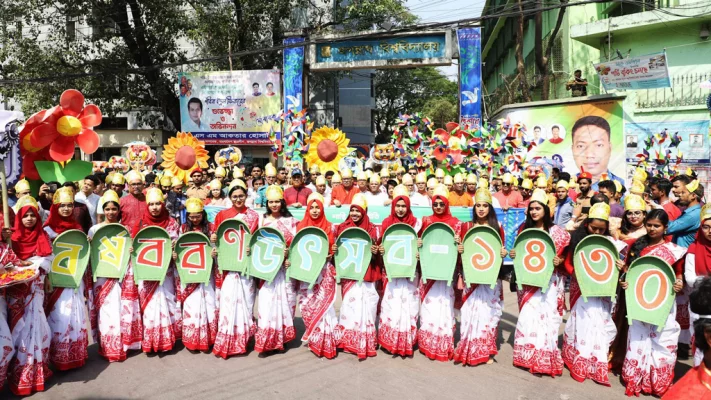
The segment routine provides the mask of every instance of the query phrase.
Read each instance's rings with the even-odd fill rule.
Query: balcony
[[[636,108],[639,110],[665,108],[671,108],[705,106],[709,93],[709,89],[700,89],[699,84],[710,79],[711,79],[711,73],[693,73],[672,77],[672,88],[666,88],[642,90],[636,90]]]

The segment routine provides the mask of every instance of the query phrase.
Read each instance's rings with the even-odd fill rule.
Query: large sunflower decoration
[[[199,167],[204,169],[208,168],[209,155],[204,146],[204,142],[200,141],[193,137],[191,133],[178,132],[176,136],[168,139],[168,143],[164,145],[164,149],[162,153],[163,162],[161,164],[166,171],[170,171],[173,175],[186,183],[189,177],[191,172]]]
[[[328,171],[338,171],[339,161],[351,153],[354,149],[348,147],[350,141],[341,130],[323,126],[313,132],[309,141],[309,147],[305,159],[308,165],[317,165],[322,174]]]

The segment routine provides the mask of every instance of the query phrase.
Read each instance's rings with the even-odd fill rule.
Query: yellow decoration
[[[401,183],[405,185],[409,185],[413,184],[413,180],[411,175],[410,174],[406,174],[402,176],[402,181]]]
[[[533,183],[531,179],[525,178],[527,179],[523,179],[521,184],[521,188],[526,189],[533,189]]]
[[[312,132],[309,141],[309,149],[304,158],[308,165],[317,166],[322,174],[328,171],[338,171],[338,162],[354,150],[348,147],[350,141],[341,130],[324,126]]]
[[[102,205],[107,202],[112,202],[119,203],[120,201],[118,194],[114,191],[109,189],[105,191],[103,195],[100,199],[100,204],[103,204]]]
[[[466,183],[469,184],[476,184],[477,182],[477,177],[475,174],[471,173],[467,175],[466,179]]]
[[[540,175],[537,179],[536,183],[536,187],[541,189],[545,189],[548,187],[548,183],[547,180],[544,175]]]
[[[270,163],[268,163],[265,167],[264,172],[265,170],[265,176],[270,177],[274,177],[277,175],[277,171],[275,167]]]
[[[377,175],[372,175],[369,180],[369,183],[380,184],[381,184],[381,180],[379,176]]]
[[[380,177],[383,178],[389,179],[390,177],[390,173],[387,168],[383,167],[380,172]]]
[[[340,174],[337,172],[335,172],[332,177],[331,182],[333,184],[338,183],[342,183],[342,179],[341,174]]]
[[[160,186],[169,187],[172,185],[172,178],[167,176],[164,176],[160,178]]]
[[[456,173],[453,179],[454,184],[455,183],[463,183],[464,181],[463,177],[461,173]]]
[[[215,169],[214,176],[217,177],[225,177],[227,173],[224,167],[220,166],[219,166]]]
[[[349,178],[353,178],[353,172],[349,169],[343,169],[340,174],[343,179]]]
[[[149,188],[146,193],[146,204],[161,202],[161,204],[164,200],[164,197],[162,192],[160,189],[156,188]]]
[[[415,180],[416,183],[425,183],[427,182],[427,178],[425,173],[423,172],[421,172],[416,175]]]
[[[361,171],[361,172],[358,173],[356,179],[358,181],[367,181],[368,179],[368,178],[366,173]]]
[[[18,211],[22,209],[23,207],[27,206],[31,206],[39,210],[39,207],[37,202],[32,196],[28,195],[22,197],[16,202],[16,207]]]
[[[177,132],[176,136],[168,139],[168,144],[164,145],[164,149],[162,153],[163,160],[162,165],[166,172],[171,172],[173,176],[177,177],[186,183],[192,172],[197,168],[206,169],[210,166],[208,164],[209,156],[207,151],[204,147],[204,142],[197,140],[191,133]],[[193,165],[184,170],[185,166],[180,165],[182,161],[176,160],[176,156],[180,156],[188,152],[190,156],[194,156],[195,161]]]
[[[598,219],[606,221],[609,221],[610,210],[610,206],[605,203],[596,203],[591,207],[589,212],[588,217],[594,219]]]
[[[56,127],[58,133],[64,136],[70,137],[79,135],[82,130],[82,125],[81,121],[77,118],[72,116],[64,115],[57,120]]]
[[[222,183],[217,179],[213,179],[209,184],[209,189],[212,190],[221,190],[222,188]]]
[[[487,179],[482,177],[480,177],[478,183],[478,188],[482,188],[487,189],[489,188],[489,184]]]
[[[616,181],[613,181],[615,185],[616,189],[616,193],[621,193],[622,191],[622,185],[619,181],[615,180]]]
[[[711,219],[711,204],[707,204],[701,209],[700,218],[702,224],[706,219]]]
[[[559,180],[556,185],[556,188],[563,188],[567,190],[569,189],[569,183],[563,180]]]
[[[15,187],[14,187],[17,194],[20,194],[24,192],[29,192],[30,190],[30,186],[29,182],[25,179],[21,179],[16,183]]]
[[[441,196],[445,198],[448,198],[449,194],[449,192],[446,186],[442,184],[438,184],[434,189],[433,194],[433,198],[436,196]]]
[[[636,180],[643,182],[647,180],[648,175],[646,171],[641,167],[637,167],[639,168],[636,168],[633,174],[633,181]]]
[[[125,180],[125,176],[118,172],[114,174],[112,179],[111,184],[118,185],[124,185],[126,181]]]
[[[410,193],[408,188],[405,185],[401,184],[402,185],[397,185],[393,190],[393,199],[394,199],[400,196],[409,197]]]
[[[186,200],[185,204],[186,212],[189,213],[199,213],[203,212],[204,209],[204,205],[202,201],[198,198],[190,198]]]
[[[477,203],[485,202],[491,205],[493,203],[492,196],[489,190],[485,188],[480,188],[476,190],[474,202]]]
[[[308,196],[306,204],[308,205],[311,201],[316,200],[320,201],[322,205],[325,203],[325,199],[324,198],[321,194],[317,192],[313,192]]]
[[[270,185],[266,190],[266,197],[268,201],[276,201],[281,200],[285,197],[283,197],[283,192],[282,188],[278,185]]]
[[[435,177],[438,178],[444,178],[445,174],[444,170],[443,170],[440,168],[438,168],[435,172]]]
[[[514,179],[513,175],[509,173],[505,173],[502,178],[502,182],[505,183],[512,184]]]
[[[141,182],[145,182],[145,177],[139,172],[135,170],[131,170],[127,175],[126,173],[126,182],[130,184],[131,183],[136,181]]]
[[[439,184],[439,183],[436,178],[430,178],[427,182],[427,188],[433,188]]]
[[[452,176],[448,175],[444,177],[444,182],[442,182],[446,185],[453,185],[453,180]]]
[[[237,166],[233,168],[233,177],[236,178],[244,178],[244,173],[242,169]]]
[[[545,190],[536,188],[533,192],[531,198],[531,202],[538,202],[545,206],[547,206],[548,202],[548,197],[545,191]]]
[[[638,180],[634,180],[631,188],[630,189],[630,193],[633,194],[641,195],[643,194],[645,190],[645,186],[642,182]]]
[[[699,186],[699,180],[698,179],[694,180],[686,185],[687,190],[691,193],[695,192],[698,188]]]
[[[646,211],[646,204],[643,198],[636,194],[629,194],[625,200],[625,211]]]
[[[72,189],[68,187],[62,187],[57,190],[54,194],[53,199],[53,204],[65,204],[69,203],[74,204],[74,194]]]
[[[172,177],[171,180],[171,187],[176,187],[182,185],[183,185],[183,181],[176,177]]]
[[[247,187],[245,183],[245,182],[240,179],[234,179],[229,186],[229,190],[227,191],[230,191],[236,186],[243,188],[245,191],[246,192],[247,191]]]
[[[367,199],[363,193],[358,193],[353,196],[352,202],[351,200],[351,205],[354,205],[359,206],[365,210],[366,208],[367,210]]]

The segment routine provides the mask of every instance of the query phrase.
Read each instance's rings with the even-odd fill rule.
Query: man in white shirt
[[[182,129],[185,132],[207,132],[209,128],[206,123],[202,122],[201,119],[203,112],[203,105],[200,99],[196,98],[191,98],[188,102],[187,106],[188,110],[188,114],[190,119],[183,124]]]
[[[94,175],[89,175],[84,179],[81,191],[75,195],[75,201],[85,204],[87,206],[91,220],[93,225],[97,224],[97,210],[100,196],[94,193],[95,188],[99,183],[99,179]]]
[[[331,198],[331,188],[327,186],[327,181],[323,175],[319,175],[315,180],[315,191],[323,196],[324,200],[324,207],[330,206]]]
[[[425,172],[421,172],[416,175],[415,183],[417,190],[411,194],[411,206],[424,206],[431,207],[431,200],[427,192],[427,182]]]
[[[381,184],[380,176],[374,175],[370,178],[368,186],[369,190],[365,194],[367,201],[368,206],[383,206],[389,204],[390,200],[387,194],[382,192],[380,188]]]

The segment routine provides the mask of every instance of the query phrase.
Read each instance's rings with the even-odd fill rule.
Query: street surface
[[[469,367],[429,360],[418,352],[410,358],[393,357],[380,350],[375,358],[359,361],[354,355],[340,353],[335,360],[317,359],[299,340],[289,343],[285,352],[262,356],[252,351],[244,356],[224,360],[211,354],[191,353],[178,342],[176,350],[166,354],[148,355],[133,352],[125,362],[110,364],[97,354],[96,345],[91,345],[87,364],[78,370],[55,373],[47,383],[47,391],[28,397],[34,399],[187,399],[330,399],[457,399],[570,400],[585,399],[598,400],[627,399],[618,377],[610,375],[611,387],[606,387],[587,381],[581,384],[572,379],[566,369],[561,377],[535,376],[512,365],[513,334],[518,312],[515,293],[509,292],[505,283],[505,311],[500,324],[499,342],[502,346],[494,364]],[[676,378],[689,370],[691,361],[685,361],[676,368]],[[296,318],[298,340],[304,331],[302,319]],[[6,389],[0,393],[0,398],[16,398]]]

